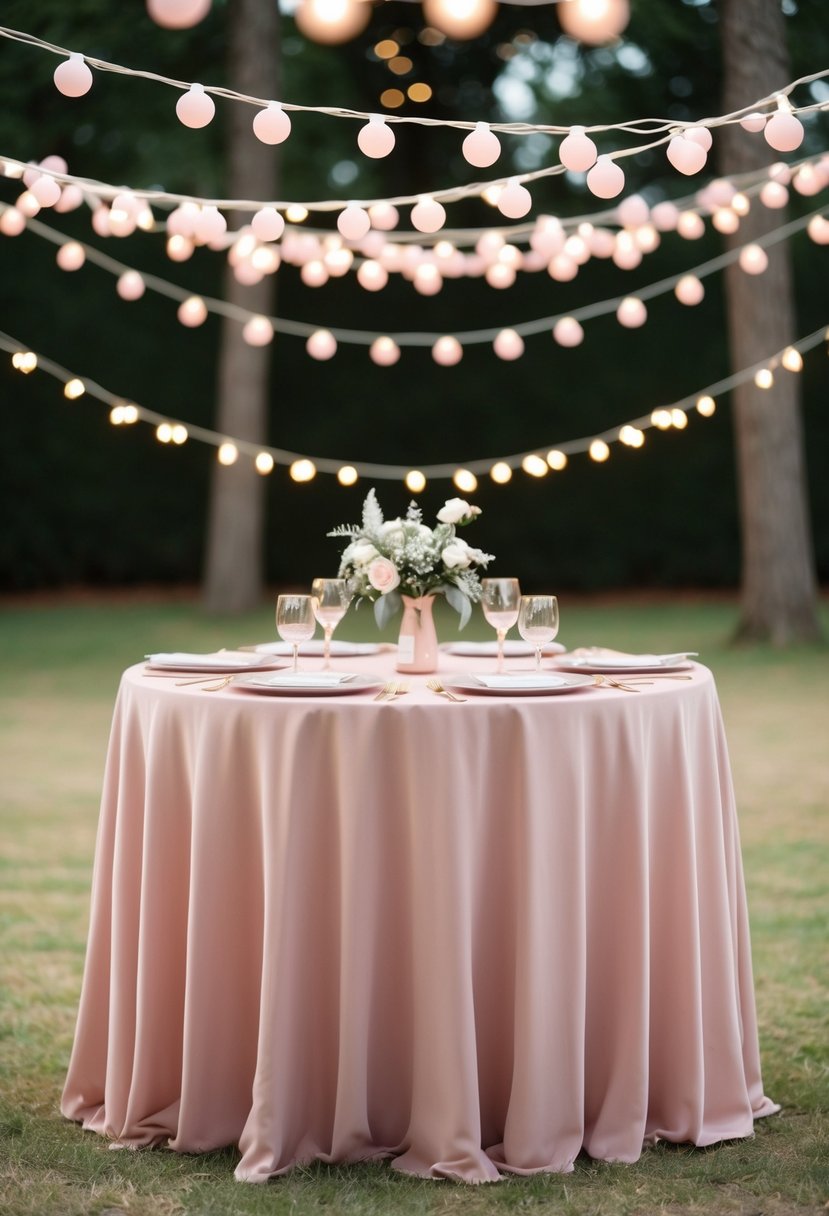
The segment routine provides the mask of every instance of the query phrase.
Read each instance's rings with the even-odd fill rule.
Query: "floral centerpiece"
[[[415,599],[441,593],[460,617],[460,629],[466,624],[471,614],[471,604],[480,600],[481,588],[478,570],[493,560],[493,556],[470,546],[455,530],[471,523],[482,511],[459,498],[449,499],[437,514],[437,524],[433,529],[423,524],[421,511],[415,502],[410,503],[405,517],[386,520],[372,488],[364,501],[361,525],[342,525],[327,534],[333,537],[348,537],[349,541],[341,556],[339,577],[348,579],[354,595],[373,601],[376,622],[381,629],[402,606],[401,595]]]

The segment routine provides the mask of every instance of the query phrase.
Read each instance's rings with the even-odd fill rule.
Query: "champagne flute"
[[[330,668],[330,647],[331,637],[338,623],[346,613],[352,597],[347,580],[339,578],[315,578],[312,584],[313,614],[324,631],[324,669]]]
[[[557,598],[551,595],[526,595],[521,597],[518,619],[518,629],[522,638],[534,646],[536,658],[535,671],[541,671],[541,652],[543,645],[553,640],[557,634],[559,625],[559,618]]]
[[[508,630],[514,626],[518,619],[521,596],[519,582],[516,578],[484,578],[481,583],[482,589],[481,603],[485,619],[496,631],[498,652],[497,672],[503,671],[504,661],[504,641]]]
[[[314,617],[312,597],[308,595],[278,595],[276,609],[276,626],[280,637],[291,644],[293,654],[292,673],[298,672],[298,658],[299,644],[310,639],[314,635],[316,624]]]

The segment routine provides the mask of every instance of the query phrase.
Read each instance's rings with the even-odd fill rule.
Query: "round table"
[[[63,1114],[121,1143],[196,1152],[238,1143],[240,1179],[261,1181],[306,1161],[347,1162],[387,1156],[404,1172],[472,1181],[496,1180],[502,1172],[569,1171],[582,1149],[595,1158],[631,1162],[657,1137],[703,1145],[752,1133],[753,1119],[777,1109],[762,1093],[739,833],[714,678],[696,664],[688,682],[660,679],[635,694],[601,687],[555,696],[474,696],[454,705],[411,676],[407,694],[387,703],[367,695],[270,697],[231,686],[215,693],[129,668],[121,680],[109,746],[95,864],[90,932],[77,1031],[62,1103]],[[334,660],[334,667],[393,676],[393,655]],[[443,657],[440,675],[487,666],[480,660]]]

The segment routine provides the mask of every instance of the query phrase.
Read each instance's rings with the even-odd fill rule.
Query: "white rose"
[[[399,518],[382,523],[379,532],[385,542],[390,545],[397,543],[402,543],[404,539],[404,534],[403,521]]]
[[[400,577],[396,568],[391,561],[383,557],[377,557],[368,567],[368,579],[372,587],[382,594],[386,594],[400,584]]]
[[[347,547],[343,554],[343,560],[357,566],[363,566],[367,565],[379,556],[378,550],[371,542],[364,540],[357,540]]]
[[[470,514],[472,510],[467,502],[459,498],[454,498],[446,501],[444,506],[437,514],[437,518],[440,522],[448,524],[455,524]]]
[[[441,557],[444,564],[448,569],[466,569],[471,563],[471,559],[469,546],[463,540],[455,538],[442,550]]]

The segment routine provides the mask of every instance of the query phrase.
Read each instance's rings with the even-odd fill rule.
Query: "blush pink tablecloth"
[[[401,1171],[473,1181],[496,1180],[500,1172],[569,1171],[581,1150],[598,1159],[633,1162],[656,1137],[702,1145],[751,1134],[754,1118],[777,1110],[762,1091],[741,858],[727,752],[713,678],[697,665],[692,683],[662,681],[636,695],[600,688],[554,697],[474,697],[456,706],[428,691],[423,676],[393,705],[358,696],[306,698],[260,696],[232,689],[211,693],[127,670],[120,686],[109,747],[94,875],[90,935],[76,1036],[62,1103],[63,1114],[121,1143],[196,1152],[238,1143],[238,1179],[263,1180],[310,1159],[342,1162],[389,1156]],[[339,666],[391,675],[391,657],[339,661]],[[443,658],[444,669],[481,669],[482,661]]]

